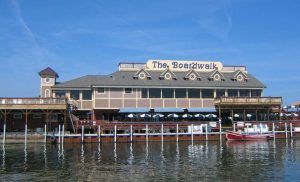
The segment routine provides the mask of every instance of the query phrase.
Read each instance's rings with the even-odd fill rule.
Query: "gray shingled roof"
[[[54,76],[58,78],[59,76],[58,75],[52,68],[48,67],[47,68],[39,72],[39,74],[40,76],[45,75],[50,75]]]
[[[133,77],[137,71],[118,71],[109,75],[89,75],[78,78],[55,85],[53,89],[74,88],[87,88],[93,86],[122,86],[126,87],[130,86],[137,87],[185,87],[202,87],[200,88],[209,87],[214,87],[251,88],[265,88],[265,85],[251,75],[247,74],[248,78],[247,81],[240,82],[232,80],[236,72],[228,73],[221,72],[225,76],[225,81],[212,81],[208,79],[211,73],[199,73],[201,80],[185,80],[184,78],[188,72],[174,72],[176,76],[177,80],[160,80],[159,77],[162,72],[154,71],[148,71],[151,76],[151,80],[147,80],[134,79]]]

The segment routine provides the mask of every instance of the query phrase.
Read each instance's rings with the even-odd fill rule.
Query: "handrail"
[[[47,105],[52,104],[59,105],[63,105],[67,104],[67,99],[65,98],[0,98],[0,105],[35,105]]]
[[[220,98],[215,98],[215,103],[272,103],[281,104],[282,102],[282,97],[218,97]]]

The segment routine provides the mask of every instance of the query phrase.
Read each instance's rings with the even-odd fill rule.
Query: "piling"
[[[6,136],[6,123],[4,123],[3,130],[3,144],[5,144]]]
[[[59,129],[58,134],[58,143],[62,142],[61,141],[61,125],[59,123],[59,126],[58,131]]]
[[[114,142],[117,142],[117,127],[118,126],[114,125]]]
[[[27,128],[27,124],[25,124],[25,143],[27,143],[27,132],[28,134]]]
[[[293,126],[291,122],[290,124],[290,136],[292,139],[293,135]]]
[[[161,124],[161,140],[163,143],[163,136],[164,130],[163,132],[164,128],[163,124]]]
[[[48,142],[47,141],[47,125],[45,123],[44,130],[44,143]]]
[[[130,142],[134,141],[133,140],[133,128],[131,124],[130,126]]]
[[[64,142],[64,123],[62,126],[62,137],[61,142],[62,140],[62,146]]]
[[[178,122],[176,125],[176,141],[178,142],[179,129]]]
[[[272,126],[272,131],[274,139],[275,139],[275,123],[273,121]]]
[[[193,129],[193,124],[191,124],[191,140],[193,141],[194,140]]]
[[[205,132],[205,136],[207,142],[208,139],[208,125],[206,123],[205,128],[206,126]]]
[[[84,126],[82,124],[82,130],[81,128],[82,132],[81,137],[81,142],[84,143]]]
[[[222,140],[222,125],[220,120],[219,125],[219,130],[220,140]]]
[[[233,124],[233,131],[236,132],[236,127],[234,121]]]
[[[146,124],[146,142],[148,142],[148,124]]]
[[[101,141],[101,127],[102,126],[98,125],[98,143],[102,142]]]
[[[287,131],[288,133],[287,128],[287,123],[285,121],[285,137],[288,138],[288,134]]]

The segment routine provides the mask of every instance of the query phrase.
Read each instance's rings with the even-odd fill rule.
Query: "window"
[[[15,113],[14,115],[13,113],[13,118],[16,119],[22,119],[22,113]]]
[[[52,80],[48,77],[45,78],[45,83],[50,83],[51,81]]]
[[[55,97],[58,98],[65,98],[66,94],[66,91],[55,91]]]
[[[35,113],[34,115],[33,113],[33,118],[36,119],[42,118],[42,114]]]
[[[162,89],[162,98],[174,98],[174,89]]]
[[[161,98],[161,89],[154,88],[150,88],[152,89],[149,89],[149,98]]]
[[[70,98],[75,100],[79,100],[79,91],[77,90],[71,90],[70,93]]]
[[[200,90],[198,89],[188,89],[188,98],[200,98]]]
[[[221,78],[222,77],[218,74],[215,74],[214,77],[213,77],[215,81],[219,81]]]
[[[132,92],[132,88],[125,88],[125,93],[127,94],[131,94]]]
[[[187,98],[186,89],[175,89],[175,98]]]
[[[228,96],[229,97],[238,97],[238,90],[236,89],[229,89],[227,90]]]
[[[144,88],[141,89],[142,97],[143,98],[148,98],[148,89]]]
[[[216,97],[220,97],[225,96],[225,90],[221,89],[217,89],[216,92]]]
[[[244,78],[240,73],[237,77],[237,81],[243,81],[244,79]]]
[[[141,72],[139,75],[140,80],[141,79],[144,79],[146,76],[144,72]]]
[[[45,91],[45,97],[48,98],[50,97],[50,91],[51,90],[47,89]]]
[[[189,75],[189,79],[191,80],[195,80],[196,79],[196,75],[193,73]]]
[[[249,97],[250,95],[250,90],[244,90],[246,89],[242,90],[239,90],[239,94],[240,92],[239,96],[242,97]]]
[[[92,91],[90,90],[83,90],[82,93],[82,100],[92,100]]]
[[[166,73],[164,77],[165,77],[165,79],[169,80],[169,79],[173,78],[172,77],[170,73]]]
[[[254,97],[261,97],[261,90],[251,90],[251,96]]]
[[[210,89],[203,89],[202,92],[202,98],[214,98],[214,90]]]
[[[97,93],[104,94],[105,92],[105,88],[97,88]]]

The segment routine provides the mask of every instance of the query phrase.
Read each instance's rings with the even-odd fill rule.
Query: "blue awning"
[[[188,112],[197,113],[216,113],[216,109],[213,107],[196,107],[194,108],[187,108]]]
[[[173,113],[184,112],[183,108],[169,107],[161,108],[163,107],[157,107],[159,108],[154,108],[154,112],[161,113]]]
[[[120,108],[119,113],[146,113],[150,111],[150,108],[143,107],[139,108],[128,107],[124,108]]]

